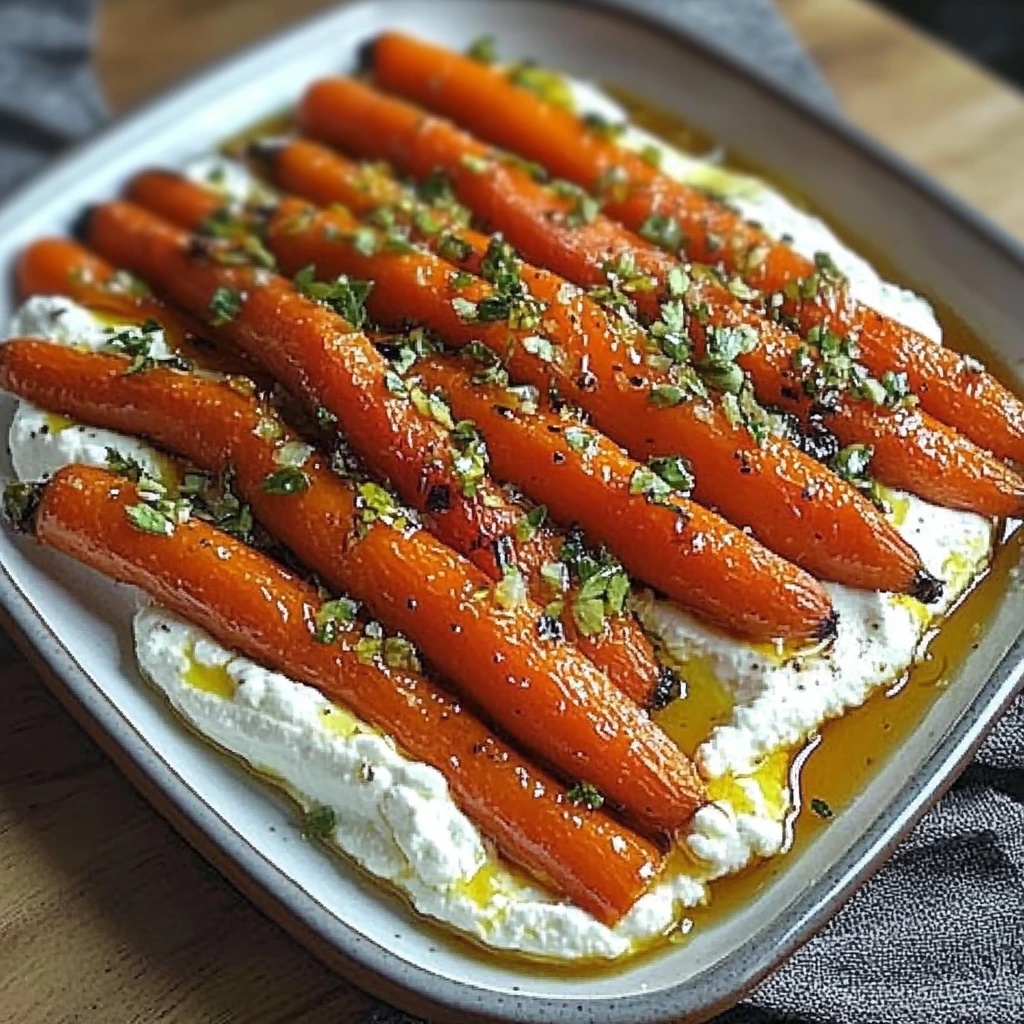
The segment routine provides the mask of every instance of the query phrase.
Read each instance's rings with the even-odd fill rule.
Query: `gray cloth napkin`
[[[724,1024],[1024,1024],[1024,698],[997,725],[974,763],[873,880],[863,888],[826,928],[736,1008],[717,1019]],[[0,0],[0,193],[73,140],[92,132],[105,119],[105,109],[89,68],[92,0]],[[629,0],[622,5],[670,17],[697,34],[725,42],[738,58],[756,61],[759,66],[820,104],[835,105],[830,89],[769,0]],[[371,1017],[376,1024],[412,1024],[412,1018],[382,1005]]]

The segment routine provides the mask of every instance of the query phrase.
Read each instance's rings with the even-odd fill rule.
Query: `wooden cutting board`
[[[15,1022],[242,1022],[246,1024],[386,1021],[390,1012],[326,969],[264,917],[197,855],[144,801],[51,698],[33,669],[0,636],[0,655],[5,666],[0,694],[0,1020]],[[1024,239],[1024,189],[1014,188],[1024,161],[1024,98],[1016,91],[862,0],[778,0],[833,85],[850,117]],[[106,0],[100,17],[99,73],[115,110],[121,112],[207,62],[328,5],[325,0]]]

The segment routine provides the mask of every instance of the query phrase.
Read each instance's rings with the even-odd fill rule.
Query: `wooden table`
[[[245,901],[155,814],[50,697],[29,665],[9,649],[0,696],[0,1020],[24,1022],[247,1022],[384,1021],[388,1012],[323,967]],[[1024,158],[1024,97],[863,0],[780,0],[780,4],[833,84],[849,116],[1024,238],[1024,190],[1015,187]],[[206,62],[328,4],[323,0],[106,0],[101,15],[98,62],[101,77],[115,111],[123,110]]]

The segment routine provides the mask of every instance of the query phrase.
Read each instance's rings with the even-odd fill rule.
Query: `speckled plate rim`
[[[154,805],[241,890],[315,953],[361,985],[414,1012],[522,1021],[593,1020],[638,1023],[684,1019],[701,1020],[732,1004],[818,930],[883,862],[926,810],[944,793],[1024,682],[1024,639],[1019,637],[905,787],[830,871],[815,880],[792,906],[759,935],[684,984],[622,999],[591,1000],[580,1006],[563,999],[535,997],[509,998],[507,994],[443,979],[427,967],[411,964],[366,938],[324,908],[247,842],[164,761],[97,686],[15,581],[6,565],[0,565],[0,599],[15,637],[64,704]],[[710,59],[774,98],[786,116],[803,119],[877,165],[885,173],[913,191],[1000,260],[1008,262],[1019,285],[1024,287],[1024,250],[1002,231],[861,133],[739,63],[723,51],[691,38],[672,19],[633,10],[629,3],[596,2],[589,5],[660,33],[688,52]],[[154,116],[175,108],[185,111],[191,101],[243,66],[253,71],[284,44],[337,29],[354,10],[377,5],[356,3],[321,16],[208,72],[188,87],[155,101],[64,158],[8,200],[0,211],[0,231],[22,219],[34,201],[61,184],[105,141],[143,131]],[[545,0],[548,5],[578,7],[574,0]]]

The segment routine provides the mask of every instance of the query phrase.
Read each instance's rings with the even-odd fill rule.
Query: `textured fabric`
[[[94,131],[104,120],[106,111],[90,67],[93,0],[0,0],[0,194],[5,192],[50,157],[74,141]]]
[[[849,902],[836,919],[738,1007],[717,1019],[722,1024],[1024,1024],[1024,702],[1019,701],[989,737],[977,759],[940,804],[924,820],[882,871]],[[88,66],[91,3],[86,0],[0,0],[0,193],[70,141],[94,130],[105,114]],[[694,32],[724,43],[737,57],[757,60],[758,66],[823,104],[836,102],[822,78],[768,0],[630,0],[622,5],[670,16]],[[412,1019],[381,1004],[367,1024],[411,1024]]]

